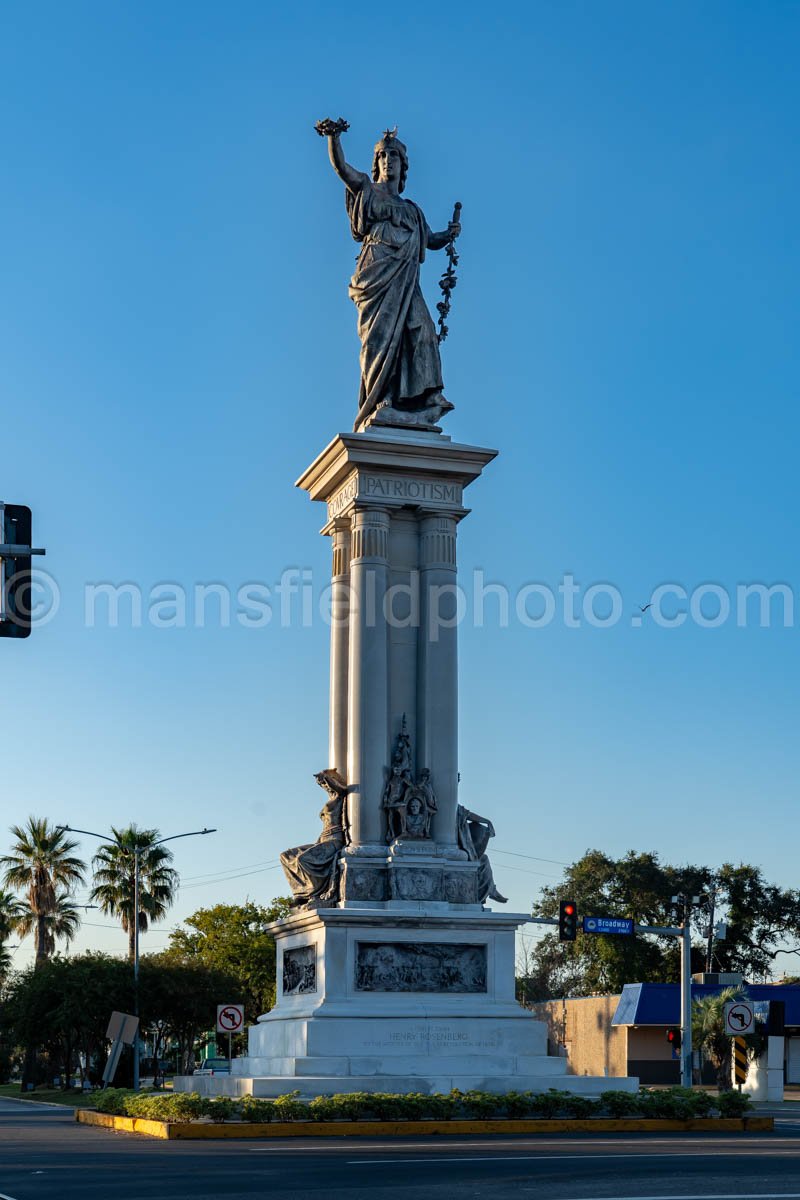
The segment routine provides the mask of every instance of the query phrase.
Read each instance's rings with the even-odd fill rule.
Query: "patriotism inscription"
[[[471,945],[440,943],[358,942],[356,949],[356,990],[376,992],[413,992],[478,993],[487,991],[487,953],[485,945]]]
[[[461,506],[463,488],[461,483],[443,480],[415,478],[410,476],[393,477],[361,471],[352,476],[328,503],[328,517],[330,521],[341,515],[355,499],[378,499],[401,504],[405,503],[448,508]]]

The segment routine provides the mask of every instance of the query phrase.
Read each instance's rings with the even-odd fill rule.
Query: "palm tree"
[[[0,943],[5,942],[16,928],[17,921],[21,914],[23,907],[17,896],[11,892],[0,890]]]
[[[69,892],[61,890],[57,893],[53,909],[47,913],[42,922],[26,904],[22,906],[15,923],[18,934],[24,938],[33,930],[37,957],[39,953],[40,938],[44,938],[44,950],[43,957],[48,958],[54,953],[57,941],[62,940],[68,945],[76,936],[80,923],[80,916],[76,907],[72,901]]]
[[[0,890],[0,981],[4,978],[11,964],[11,956],[6,948],[5,944],[16,928],[23,906],[17,897],[11,892]]]
[[[146,932],[149,923],[163,919],[174,900],[178,884],[178,874],[168,865],[173,857],[170,850],[158,844],[160,833],[157,829],[142,830],[132,825],[124,829],[112,828],[113,841],[101,847],[93,859],[94,883],[91,899],[98,902],[104,913],[119,918],[123,929],[128,934],[129,958],[133,960],[135,951],[134,882],[135,850],[138,849],[139,879],[138,926],[140,933]]]
[[[731,1067],[732,1038],[724,1031],[724,1008],[727,1003],[745,999],[746,995],[742,987],[725,987],[720,992],[694,1001],[692,1007],[692,1043],[694,1048],[702,1050],[717,1070],[717,1083],[719,1091],[732,1090]]]
[[[24,893],[30,916],[30,928],[34,929],[36,952],[35,966],[40,966],[52,952],[53,938],[53,923],[50,919],[58,913],[59,905],[75,886],[84,881],[85,863],[72,853],[78,844],[68,839],[63,829],[51,826],[47,820],[31,816],[25,826],[12,826],[11,831],[16,840],[11,853],[0,858],[0,868],[4,868],[6,885]]]

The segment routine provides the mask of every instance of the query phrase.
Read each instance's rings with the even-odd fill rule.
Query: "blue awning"
[[[661,1026],[680,1025],[680,984],[635,983],[624,986],[612,1022],[615,1026]],[[754,1001],[783,1001],[785,1005],[785,1023],[790,1026],[800,1026],[800,985],[775,985],[753,984],[744,986],[748,996]],[[710,985],[692,984],[692,1000],[718,994],[724,988]]]

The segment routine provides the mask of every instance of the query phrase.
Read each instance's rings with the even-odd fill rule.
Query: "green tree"
[[[588,850],[583,857],[565,870],[563,880],[556,886],[543,888],[534,914],[552,918],[558,915],[559,900],[569,898],[576,901],[579,913],[631,918],[640,924],[672,925],[676,920],[671,898],[674,894],[704,892],[712,876],[708,868],[687,866],[679,868],[661,865],[657,854],[629,852],[618,861],[597,850]],[[679,951],[675,938],[578,935],[574,943],[559,943],[556,933],[547,933],[539,942],[529,966],[530,975],[538,979],[538,991],[548,997],[619,991],[626,982],[667,982],[679,980]]]
[[[60,900],[84,880],[85,863],[72,853],[77,847],[77,843],[68,839],[63,829],[51,826],[47,820],[30,816],[26,826],[12,826],[11,831],[16,840],[10,854],[0,858],[0,868],[4,869],[6,885],[24,893],[34,935],[36,966],[41,965],[53,951],[53,918],[57,913]]]
[[[107,1052],[106,1029],[112,1009],[130,1011],[132,996],[132,979],[129,965],[105,955],[84,955],[68,959],[57,956],[14,976],[7,988],[0,1019],[4,1041],[17,1047],[28,1060],[38,1050],[38,1060],[30,1071],[31,1081],[41,1082],[58,1074],[66,1085],[76,1070],[83,1074],[81,1055],[91,1077],[96,1083],[103,1068]]]
[[[134,914],[135,904],[135,852],[138,848],[139,870],[138,924],[140,934],[146,932],[150,923],[162,920],[174,901],[178,884],[178,874],[169,866],[173,856],[167,847],[157,844],[161,834],[155,829],[143,830],[134,824],[124,829],[112,828],[113,841],[101,847],[93,859],[94,885],[90,899],[97,901],[105,914],[118,918],[128,937],[128,957],[133,960],[135,952],[135,934],[137,919]]]
[[[725,864],[717,870],[704,866],[662,864],[656,854],[631,851],[618,860],[593,849],[566,869],[559,884],[543,889],[534,914],[554,918],[561,898],[575,899],[580,914],[628,917],[643,925],[674,925],[683,919],[671,903],[673,895],[715,896],[716,916],[728,909],[728,930],[725,940],[715,943],[713,957],[715,969],[737,971],[752,979],[770,976],[776,956],[782,952],[800,952],[800,893],[767,883],[759,867]],[[642,935],[632,937],[579,935],[574,943],[559,943],[555,933],[547,933],[522,965],[519,991],[536,999],[619,991],[626,982],[678,982],[680,951],[677,938]],[[692,971],[703,971],[710,911],[708,903],[694,908],[692,916],[693,934]]]
[[[98,1082],[104,1068],[109,1047],[106,1031],[112,1010],[131,1012],[133,1000],[133,979],[129,963],[103,954],[87,954],[68,958],[54,957],[35,971],[31,968],[16,975],[6,989],[5,1001],[0,1011],[0,1036],[4,1044],[18,1048],[25,1055],[32,1046],[40,1050],[36,1080],[40,1081],[60,1075],[66,1086],[76,1071]],[[227,973],[208,969],[198,963],[174,963],[159,955],[142,958],[139,991],[142,1029],[157,1036],[156,1057],[161,1057],[170,1039],[177,1041],[181,1071],[190,1069],[198,1033],[213,1026],[217,1003],[229,999],[237,984]]]
[[[184,921],[185,928],[179,928],[170,935],[169,945],[165,955],[170,961],[196,964],[225,973],[236,981],[239,999],[244,1003],[248,1020],[254,1021],[274,1005],[276,989],[276,957],[274,939],[265,926],[287,915],[290,909],[290,899],[278,898],[267,908],[248,901],[241,905],[220,904],[210,908],[200,909]],[[219,1002],[227,1002],[223,996]]]
[[[800,953],[800,891],[785,889],[765,881],[761,868],[745,864],[735,865],[726,862],[718,872],[717,881],[728,910],[728,929],[726,939],[714,949],[715,968],[724,971],[736,971],[751,979],[767,979],[771,977],[777,955],[781,953]]]
[[[207,966],[199,961],[174,961],[166,951],[158,955],[150,955],[142,960],[140,978],[140,1008],[143,1026],[154,1035],[154,1058],[160,1059],[171,1039],[177,1043],[179,1074],[187,1074],[192,1068],[196,1043],[200,1034],[214,1027],[217,1005],[238,1000],[236,978],[229,971]]]

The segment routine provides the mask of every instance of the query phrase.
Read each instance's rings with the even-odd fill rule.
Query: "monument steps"
[[[566,1059],[534,1055],[520,1056],[494,1054],[420,1055],[313,1057],[251,1057],[240,1060],[246,1067],[248,1076],[276,1076],[331,1077],[451,1075],[456,1069],[460,1075],[525,1075],[562,1076],[566,1074]]]
[[[564,1072],[560,1075],[549,1074],[511,1075],[452,1074],[408,1076],[385,1075],[299,1076],[280,1076],[258,1077],[243,1076],[185,1077],[182,1083],[189,1082],[195,1086],[179,1088],[204,1094],[238,1096],[250,1094],[258,1098],[274,1098],[296,1091],[303,1100],[318,1096],[358,1092],[400,1094],[414,1093],[431,1094],[446,1094],[455,1089],[464,1092],[474,1090],[500,1094],[516,1091],[542,1092],[554,1088],[585,1096],[596,1096],[607,1090],[634,1092],[639,1088],[636,1078],[614,1078],[568,1075]]]

